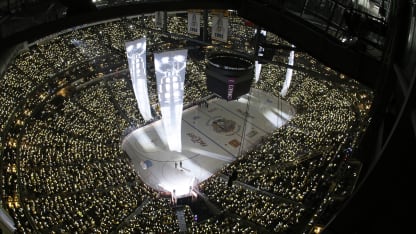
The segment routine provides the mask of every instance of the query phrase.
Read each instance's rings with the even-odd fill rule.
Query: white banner
[[[281,91],[280,94],[283,97],[285,97],[287,93],[290,86],[293,73],[293,69],[289,67],[288,66],[287,71],[285,76],[285,80]],[[291,50],[289,56],[288,61],[288,65],[294,66],[294,50]],[[292,45],[292,48],[294,48],[294,45]]]
[[[188,11],[188,32],[189,34],[198,35],[199,37],[200,33],[200,22],[201,14],[197,12]]]
[[[224,17],[224,15],[222,14],[213,14],[212,17],[212,36],[211,34],[212,39],[217,40],[224,42],[227,42],[228,34],[228,28],[229,22],[228,17]]]
[[[182,148],[181,137],[181,128],[183,104],[184,83],[186,70],[187,50],[177,50],[175,51],[171,51],[159,53],[154,53],[155,70],[157,82],[157,90],[162,116],[162,121],[170,151],[174,151],[181,152]]]
[[[128,60],[129,69],[132,81],[132,84],[137,103],[138,103],[139,110],[145,122],[153,118],[151,112],[147,86],[146,63],[146,38],[142,38],[137,40],[125,43],[126,51],[127,56]]]
[[[164,28],[165,18],[164,20],[165,15],[163,11],[156,11],[155,14],[155,26],[159,28]]]
[[[261,65],[258,61],[255,61],[255,81],[253,82],[257,83],[260,77],[262,67],[262,63]]]
[[[255,83],[257,83],[260,77],[261,72],[262,64],[260,64],[256,59],[255,64]],[[259,45],[258,54],[258,56],[263,56],[264,50],[264,48],[263,47]],[[260,33],[260,34],[264,35],[265,38],[267,33],[265,30],[261,30]],[[256,37],[257,31],[257,29],[256,28],[254,32],[254,33]]]

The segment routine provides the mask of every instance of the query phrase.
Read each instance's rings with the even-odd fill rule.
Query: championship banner
[[[213,14],[212,17],[212,36],[211,34],[212,39],[224,42],[227,42],[228,34],[228,28],[229,22],[228,17],[224,17],[224,15],[222,14]]]
[[[201,14],[198,12],[188,11],[188,32],[189,34],[198,35],[199,37],[200,33],[200,24]]]
[[[164,28],[165,18],[164,20],[165,15],[163,11],[156,11],[155,14],[155,26],[158,28],[162,28],[162,29]]]
[[[145,121],[152,119],[150,104],[148,94],[147,84],[146,65],[146,38],[142,38],[137,40],[128,42],[125,43],[127,57],[130,74],[132,81],[133,90],[138,104],[139,110],[142,116]]]
[[[184,83],[186,70],[187,50],[177,50],[175,51],[171,51],[159,53],[154,53],[155,72],[156,76],[158,97],[162,115],[162,122],[169,148],[172,151],[181,152],[182,147],[181,138],[181,128],[183,104]]]

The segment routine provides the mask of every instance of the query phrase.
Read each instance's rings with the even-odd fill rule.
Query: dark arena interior
[[[369,0],[113,0],[0,0],[0,156],[1,180],[0,221],[1,233],[318,233],[338,234],[361,233],[404,233],[406,222],[402,210],[408,204],[410,193],[405,193],[411,168],[410,158],[415,155],[416,132],[415,85],[416,56],[414,43],[416,10],[414,1]],[[147,185],[134,168],[133,162],[121,146],[123,138],[134,130],[151,125],[162,117],[158,105],[158,97],[153,53],[187,48],[186,73],[183,98],[183,108],[203,108],[200,101],[222,99],[207,87],[207,66],[210,55],[222,53],[247,57],[262,65],[258,79],[246,83],[249,90],[258,90],[273,96],[294,108],[293,116],[282,125],[274,129],[248,150],[242,150],[244,143],[234,140],[229,142],[239,153],[233,160],[190,189],[193,196],[175,199],[170,191],[158,191]],[[147,84],[153,119],[145,122],[138,108],[127,63],[125,43],[143,37],[147,39]],[[219,16],[227,20],[225,40],[218,40],[214,31]],[[189,13],[199,13],[199,34],[189,31]],[[238,123],[220,120],[215,122],[218,131],[235,128]],[[249,117],[248,102],[242,127],[243,131]],[[194,135],[190,135],[203,147],[209,145]]]

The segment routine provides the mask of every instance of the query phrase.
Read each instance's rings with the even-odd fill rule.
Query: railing
[[[370,4],[366,5],[359,4],[352,0],[281,0],[277,1],[269,0],[258,0],[264,3],[271,6],[300,17],[325,33],[335,38],[346,45],[359,50],[371,56],[381,60],[383,56],[388,20],[388,16],[390,8],[390,0],[368,1],[362,1]]]

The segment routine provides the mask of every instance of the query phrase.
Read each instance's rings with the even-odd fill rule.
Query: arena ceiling
[[[25,41],[33,41],[56,32],[76,26],[108,19],[119,18],[146,13],[151,13],[157,11],[172,11],[192,9],[232,9],[237,11],[240,17],[247,19],[256,24],[294,44],[299,48],[312,55],[321,62],[332,68],[350,76],[371,88],[375,88],[381,74],[383,74],[383,65],[379,59],[375,59],[362,52],[349,48],[325,33],[318,29],[308,22],[284,9],[280,4],[272,3],[268,1],[254,0],[212,0],[208,1],[202,0],[177,0],[133,1],[93,1],[95,5],[88,1],[76,0],[78,1],[61,0],[62,3],[68,7],[66,16],[55,21],[50,22],[33,27],[0,40],[0,43],[5,47],[13,46],[17,43]]]

